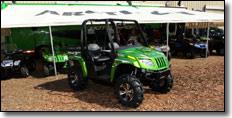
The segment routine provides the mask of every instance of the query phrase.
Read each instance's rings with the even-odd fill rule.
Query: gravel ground
[[[135,109],[123,107],[118,102],[113,93],[113,87],[99,84],[89,81],[87,89],[80,92],[75,92],[71,90],[67,82],[67,74],[60,74],[57,81],[54,76],[52,76],[45,78],[41,77],[42,73],[39,71],[35,72],[29,78],[14,78],[1,81],[1,111],[224,111],[224,56],[210,56],[207,60],[203,58],[197,58],[192,60],[179,58],[173,58],[171,61],[172,65],[172,73],[174,76],[174,88],[167,94],[159,94],[152,91],[147,87],[145,87],[145,98],[141,106]]]

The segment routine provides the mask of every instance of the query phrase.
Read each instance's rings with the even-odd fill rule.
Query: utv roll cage
[[[81,40],[81,51],[84,51],[84,47],[87,43],[87,31],[86,26],[88,21],[89,22],[91,23],[91,26],[93,26],[92,22],[105,22],[106,26],[106,31],[108,35],[110,43],[111,43],[111,46],[114,53],[116,53],[116,51],[113,45],[113,41],[110,35],[111,35],[110,31],[109,30],[109,21],[112,25],[113,30],[115,30],[114,33],[117,34],[118,34],[118,31],[116,30],[117,26],[115,23],[115,21],[118,22],[122,22],[120,23],[127,22],[134,22],[135,24],[138,28],[139,32],[140,32],[144,42],[145,47],[146,46],[148,46],[147,40],[146,40],[144,35],[142,31],[142,29],[138,22],[136,20],[124,19],[114,19],[108,18],[110,19],[89,19],[85,20],[82,24]],[[115,36],[118,41],[118,35],[115,35]]]

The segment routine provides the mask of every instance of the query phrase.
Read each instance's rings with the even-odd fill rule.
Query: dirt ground
[[[27,78],[13,78],[1,81],[1,111],[224,111],[224,56],[211,56],[207,59],[202,58],[190,59],[174,58],[171,60],[172,68],[172,73],[174,76],[174,88],[167,94],[159,94],[152,91],[146,86],[144,94],[145,98],[141,106],[135,109],[131,108],[127,108],[120,105],[114,96],[113,89],[111,86],[104,85],[96,83],[90,80],[86,90],[78,92],[72,91],[68,84],[66,74],[60,74],[58,80],[55,80],[54,75],[43,79],[41,71],[37,71]]]

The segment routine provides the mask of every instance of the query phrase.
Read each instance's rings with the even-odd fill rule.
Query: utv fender
[[[137,67],[131,63],[132,64],[127,63],[129,64],[121,64],[115,65],[113,64],[111,72],[111,77],[110,82],[113,83],[117,80],[120,75],[125,74],[132,74],[130,73],[136,69],[134,68],[139,68]]]
[[[86,78],[88,74],[86,64],[83,58],[79,57],[79,58],[76,57],[74,61],[73,59],[73,62],[74,66],[78,66],[76,65],[81,66],[84,78],[85,76]]]

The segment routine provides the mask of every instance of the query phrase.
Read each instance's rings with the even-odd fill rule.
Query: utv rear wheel
[[[224,48],[222,48],[218,50],[217,51],[218,54],[223,56],[225,53],[225,52]]]
[[[84,78],[83,75],[82,71],[80,67],[71,67],[69,70],[68,76],[68,80],[69,84],[73,90],[84,90],[87,86],[87,78]]]
[[[44,77],[48,77],[50,74],[50,72],[48,67],[45,63],[43,66],[43,69]]]
[[[168,75],[166,78],[158,80],[159,81],[155,81],[151,87],[152,90],[158,92],[163,93],[167,93],[172,89],[173,85],[173,79],[172,75]]]
[[[200,56],[203,58],[206,57],[206,50],[204,50],[200,52]],[[210,54],[210,51],[207,51],[207,58]]]
[[[27,78],[29,75],[29,70],[27,66],[26,65],[22,65],[20,69],[22,77]]]
[[[144,91],[142,86],[139,80],[132,76],[128,74],[127,74],[119,77],[115,85],[115,92],[116,96],[118,99],[119,103],[123,105],[124,106],[135,108],[139,106],[142,102],[144,98]]]

